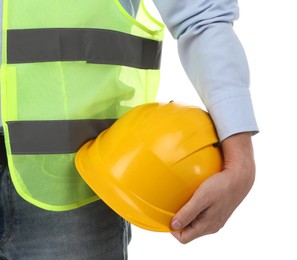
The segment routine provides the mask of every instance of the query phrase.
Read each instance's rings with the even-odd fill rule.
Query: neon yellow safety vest
[[[117,0],[3,0],[3,28],[1,78],[2,117],[10,172],[17,191],[23,198],[37,206],[49,210],[61,211],[76,208],[98,199],[78,174],[74,165],[74,156],[79,147],[89,139],[95,137],[129,109],[139,104],[154,101],[158,90],[161,46],[164,26],[149,15],[142,2],[135,18],[129,15]]]

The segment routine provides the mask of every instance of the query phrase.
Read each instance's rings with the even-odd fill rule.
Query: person
[[[249,69],[244,50],[232,27],[233,23],[238,17],[238,6],[236,0],[183,0],[153,0],[173,38],[177,39],[180,59],[188,76],[214,121],[221,144],[224,157],[224,166],[223,170],[206,180],[197,190],[189,201],[177,213],[172,220],[172,235],[182,243],[187,243],[202,236],[216,232],[222,228],[237,207],[244,199],[252,187],[255,176],[255,165],[253,151],[252,137],[258,130],[249,89]],[[46,202],[40,202],[22,186],[26,176],[20,181],[13,172],[14,168],[12,162],[23,156],[29,159],[31,153],[44,149],[38,142],[44,142],[43,135],[49,136],[48,132],[37,133],[35,128],[41,122],[34,123],[32,128],[22,120],[19,129],[13,121],[9,126],[10,138],[17,140],[25,133],[32,131],[34,144],[25,145],[26,141],[16,146],[5,134],[5,143],[19,155],[8,154],[10,164],[8,168],[4,150],[3,132],[1,142],[0,223],[0,259],[123,259],[127,259],[127,247],[131,238],[131,229],[129,223],[119,217],[100,200],[94,198],[86,191],[89,197],[84,202],[68,203],[66,207],[51,206],[54,200],[64,200],[63,193],[47,193],[50,182],[44,183],[37,174],[30,178],[28,186],[33,185],[32,191],[37,192]],[[11,6],[7,7],[8,0],[1,0],[1,13],[17,14],[8,20],[17,28],[24,11],[34,17],[52,19],[54,23],[67,23],[68,19],[78,19],[79,17],[62,9],[63,20],[59,14],[36,9],[42,6],[31,1],[9,1]],[[19,52],[18,41],[26,41],[16,28],[12,28],[9,40],[15,39],[12,52],[10,45],[7,52],[12,64],[23,63],[19,61],[34,53],[35,45]],[[108,93],[118,92],[110,98],[115,99],[122,114],[127,110],[126,106],[133,98],[135,89],[131,90],[127,76],[124,83]],[[20,64],[19,68],[22,79],[28,80],[32,78],[40,80],[42,73],[50,73],[55,69],[60,76],[67,77],[67,71],[59,62],[57,67],[45,67],[44,71],[36,66],[30,70],[21,72],[24,66]],[[140,0],[101,1],[113,9],[115,4],[119,9],[124,8],[131,16],[126,15],[129,21],[136,15],[140,5]],[[51,98],[53,90],[47,91],[48,86],[39,91],[36,99],[44,95],[46,101],[41,104],[47,108],[43,115],[60,105],[67,106],[66,102]],[[40,163],[42,171],[46,171],[48,167],[58,165],[61,155],[45,155]],[[15,84],[9,79],[13,74],[3,56],[1,70],[2,84]],[[76,186],[69,186],[67,192],[71,189],[71,200],[87,189],[82,183]],[[32,109],[28,90],[19,93],[27,98],[21,110]],[[51,37],[45,38],[44,45],[55,43],[51,38],[56,36],[57,30],[46,30]],[[35,170],[39,163],[30,161],[26,175]],[[7,95],[2,86],[1,95],[2,109],[6,103]],[[72,30],[73,33],[69,47],[83,30]],[[66,189],[60,181],[54,183],[53,189],[61,185],[60,190]],[[8,124],[2,111],[4,133]],[[56,170],[61,181],[65,173],[60,169]],[[111,105],[106,101],[103,113],[110,114],[105,109]],[[18,5],[25,4],[28,8],[21,7],[13,9],[14,4]],[[1,27],[7,30],[7,16]],[[118,77],[123,77],[122,70],[116,70]],[[1,40],[5,54],[7,42]],[[80,97],[74,101],[79,104],[85,97]],[[39,30],[29,30],[25,33],[39,33]],[[62,131],[53,133],[54,137],[62,135]],[[73,55],[71,50],[66,49],[67,55]],[[89,105],[94,110],[101,107]],[[88,37],[95,30],[88,30]],[[158,33],[154,40],[161,40]],[[83,8],[77,8],[78,12],[84,12]],[[34,40],[44,39],[39,35]],[[34,62],[40,58],[38,52]],[[102,47],[112,45],[111,41]],[[33,74],[26,78],[28,71]],[[61,5],[69,1],[59,1]],[[58,102],[47,106],[51,101]],[[50,145],[60,147],[59,143]],[[34,146],[33,152],[27,150]],[[58,119],[53,123],[62,123]],[[48,48],[54,52],[56,48]],[[144,37],[151,39],[152,35]],[[47,81],[53,80],[48,76]],[[16,157],[23,153],[27,154]],[[35,158],[40,156],[31,155]]]

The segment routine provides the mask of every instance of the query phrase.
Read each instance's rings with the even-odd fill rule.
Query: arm
[[[236,0],[186,0],[182,1],[176,0],[153,0],[162,16],[163,20],[172,34],[178,41],[180,59],[188,76],[208,110],[215,124],[222,146],[224,157],[224,167],[223,171],[206,180],[197,190],[190,201],[177,213],[172,222],[172,228],[176,230],[184,229],[180,232],[174,232],[173,234],[181,243],[186,243],[198,237],[218,231],[226,222],[236,208],[248,193],[252,186],[255,174],[255,168],[251,135],[258,131],[249,90],[249,70],[245,54],[241,44],[234,32],[232,25],[234,20],[238,18],[238,8]]]

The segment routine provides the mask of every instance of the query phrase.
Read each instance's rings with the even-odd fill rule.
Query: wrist
[[[224,171],[232,174],[235,181],[239,181],[247,187],[252,187],[255,177],[255,165],[253,148],[252,139],[252,133],[248,132],[243,133],[239,133],[231,136],[227,138],[223,141],[221,145],[223,153],[224,161]]]
[[[252,139],[252,134],[249,132],[242,132],[244,133],[239,133],[231,136],[222,141],[221,145],[224,156],[224,160],[228,160],[231,159],[234,161],[235,157],[238,160],[249,160],[253,162],[254,161],[254,157]]]

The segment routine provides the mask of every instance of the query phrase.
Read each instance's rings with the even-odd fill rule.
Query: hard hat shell
[[[222,169],[222,155],[220,149],[217,145],[218,139],[213,123],[208,113],[197,107],[184,105],[171,102],[169,103],[150,103],[138,106],[132,109],[115,122],[112,126],[100,134],[97,138],[86,143],[79,150],[75,158],[75,164],[81,176],[100,198],[116,212],[125,219],[137,226],[148,230],[159,231],[171,231],[170,226],[171,219],[175,214],[191,197],[200,184],[207,178]]]

